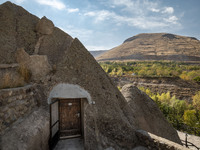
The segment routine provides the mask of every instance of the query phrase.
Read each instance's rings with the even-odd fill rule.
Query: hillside
[[[98,61],[117,60],[165,60],[186,61],[200,61],[200,41],[197,39],[193,37],[188,37],[171,34],[165,33],[142,33],[144,34],[139,34],[125,40],[124,43],[112,49],[107,52],[96,58]]]

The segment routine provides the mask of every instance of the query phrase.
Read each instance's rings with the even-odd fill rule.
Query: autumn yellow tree
[[[200,110],[200,91],[198,91],[196,95],[193,96],[193,105],[199,112]]]
[[[188,125],[194,127],[196,124],[198,120],[197,116],[196,115],[196,110],[187,110],[184,112],[183,119],[184,117],[184,122]]]

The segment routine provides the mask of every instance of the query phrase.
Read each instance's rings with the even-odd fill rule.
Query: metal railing
[[[200,150],[200,148],[195,145],[187,140],[187,138],[188,134],[186,132],[185,136],[185,140],[181,140],[184,146],[188,148],[193,147],[194,147],[198,150]]]

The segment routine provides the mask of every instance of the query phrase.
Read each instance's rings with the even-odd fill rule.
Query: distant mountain
[[[88,51],[94,56],[92,57],[97,57],[106,52],[108,50],[99,50],[97,51]]]
[[[96,58],[98,61],[119,60],[165,60],[184,61],[200,61],[200,41],[197,39],[193,37],[188,37],[182,36],[166,33],[142,33],[144,34],[139,34],[125,40],[124,43],[106,52]]]

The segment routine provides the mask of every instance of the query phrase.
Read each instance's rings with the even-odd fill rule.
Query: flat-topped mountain
[[[125,40],[124,43],[112,49],[98,57],[97,58],[98,61],[113,60],[164,60],[185,61],[200,61],[200,41],[197,39],[193,37],[188,37],[182,36],[166,33],[142,33],[144,34],[139,34]]]

